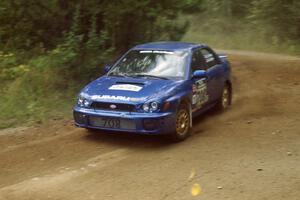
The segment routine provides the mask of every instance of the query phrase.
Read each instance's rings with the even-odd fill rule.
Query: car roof
[[[167,50],[171,51],[182,50],[190,50],[197,47],[202,47],[206,45],[200,44],[191,43],[185,42],[153,42],[151,43],[147,43],[138,45],[133,48],[133,50],[139,50],[143,49],[143,50],[147,49],[152,50]]]

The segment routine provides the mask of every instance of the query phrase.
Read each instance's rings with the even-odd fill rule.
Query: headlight
[[[150,108],[153,112],[154,111],[158,110],[158,103],[156,102],[151,102],[150,104]]]
[[[149,112],[150,108],[148,103],[144,103],[146,104],[143,104],[143,109],[145,112]]]
[[[79,95],[77,103],[78,106],[87,108],[88,107],[90,106],[91,103],[92,102],[84,97],[85,96]]]
[[[159,106],[158,102],[150,102],[152,103],[147,103],[143,104],[143,106],[142,107],[145,112],[152,112],[158,110]]]

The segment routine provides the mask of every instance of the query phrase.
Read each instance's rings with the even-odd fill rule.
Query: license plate
[[[91,116],[89,119],[89,121],[90,125],[99,127],[115,129],[135,129],[135,124],[133,120],[123,119],[118,118],[102,117],[97,117]]]

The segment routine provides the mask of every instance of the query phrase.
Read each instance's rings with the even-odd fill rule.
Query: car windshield
[[[166,79],[175,78],[183,78],[185,75],[185,68],[187,55],[186,51],[173,51],[139,50],[133,50],[128,53],[109,71],[108,75],[117,76],[147,77],[156,78],[162,78]]]

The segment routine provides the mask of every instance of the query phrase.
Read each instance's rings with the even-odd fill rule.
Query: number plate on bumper
[[[118,118],[108,117],[102,117],[90,116],[89,119],[89,124],[92,126],[105,128],[118,129],[124,129],[131,130],[136,129],[135,121],[134,120]]]

